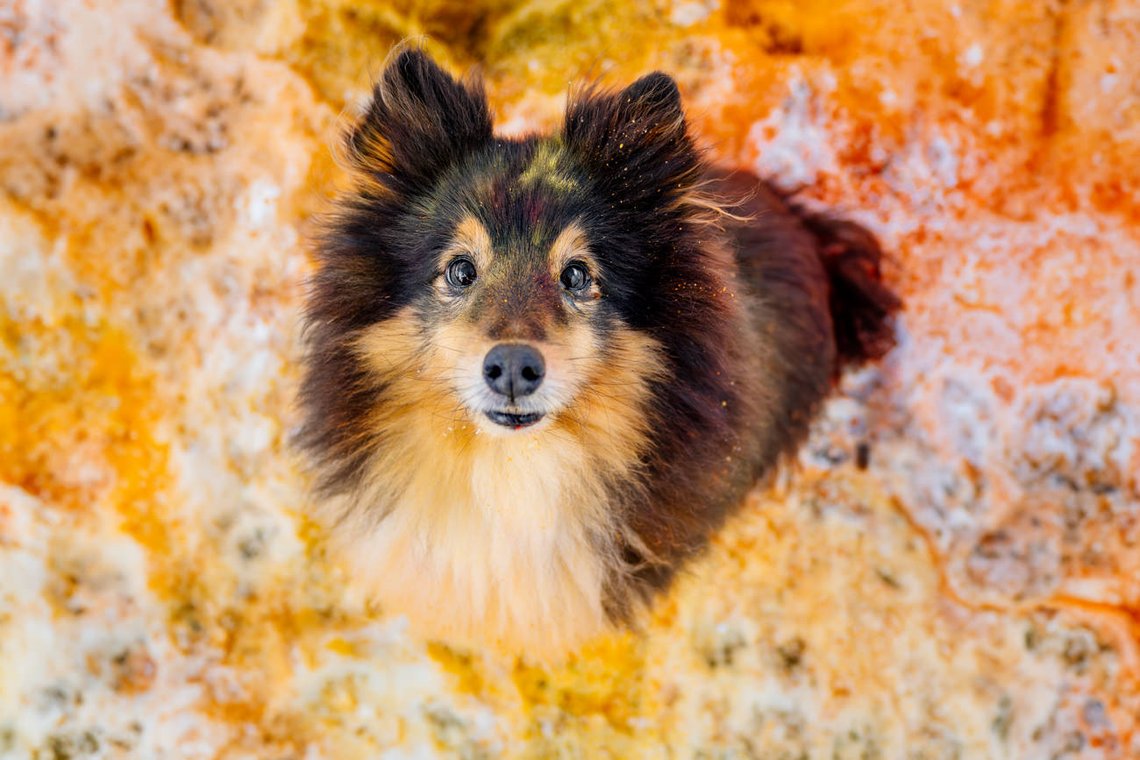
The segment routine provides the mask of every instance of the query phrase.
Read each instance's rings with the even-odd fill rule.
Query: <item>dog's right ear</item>
[[[408,48],[399,52],[387,65],[375,87],[372,99],[364,116],[347,136],[347,148],[354,167],[390,190],[402,195],[410,195],[429,190],[442,172],[468,152],[484,145],[493,138],[492,122],[482,83],[478,81],[462,83],[453,78],[420,49]]]
[[[563,129],[563,139],[591,174],[599,190],[610,198],[613,208],[625,210],[640,220],[659,219],[671,227],[675,220],[657,213],[663,208],[680,208],[678,200],[691,190],[701,177],[701,160],[687,129],[680,91],[673,78],[660,71],[643,76],[623,90],[587,89],[569,101]]]

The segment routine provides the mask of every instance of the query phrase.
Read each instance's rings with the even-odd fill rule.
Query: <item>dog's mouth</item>
[[[488,411],[484,413],[491,421],[501,426],[517,430],[528,427],[537,423],[544,417],[544,413],[538,412],[519,414],[500,411]]]

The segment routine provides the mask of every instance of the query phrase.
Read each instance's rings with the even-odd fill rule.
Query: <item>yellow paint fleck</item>
[[[561,168],[559,163],[560,151],[555,142],[547,141],[540,144],[535,153],[534,157],[519,178],[520,186],[529,187],[539,183],[545,184],[557,191],[563,193],[570,192],[578,188],[578,183]]]

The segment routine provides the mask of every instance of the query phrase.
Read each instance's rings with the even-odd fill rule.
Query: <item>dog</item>
[[[404,614],[422,635],[454,645],[487,647],[537,658],[558,657],[607,629],[632,626],[707,543],[752,486],[796,450],[842,369],[881,357],[892,345],[892,316],[901,304],[880,278],[880,248],[871,233],[853,223],[806,211],[751,174],[708,165],[690,134],[677,84],[664,73],[650,73],[621,90],[587,87],[571,97],[559,132],[511,139],[497,136],[481,82],[455,79],[420,49],[405,48],[389,59],[365,110],[343,142],[355,184],[338,199],[314,247],[318,265],[308,294],[300,443],[315,471],[315,486],[335,555],[346,560],[352,579],[385,609]]]

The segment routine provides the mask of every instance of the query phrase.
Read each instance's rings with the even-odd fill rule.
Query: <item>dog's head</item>
[[[307,391],[312,425],[360,430],[364,416],[376,427],[391,423],[400,409],[423,409],[445,426],[504,436],[528,436],[547,430],[594,433],[598,446],[633,437],[646,418],[642,404],[652,384],[670,372],[669,352],[688,350],[686,345],[663,346],[657,331],[696,329],[723,287],[710,274],[708,255],[688,245],[699,206],[700,157],[688,134],[677,86],[666,74],[649,74],[621,91],[586,90],[571,100],[562,129],[550,137],[496,138],[481,84],[455,80],[420,50],[404,49],[383,71],[367,110],[346,138],[347,152],[359,184],[343,199],[318,250],[322,265],[311,301],[312,357]],[[342,459],[367,435],[340,434]]]

